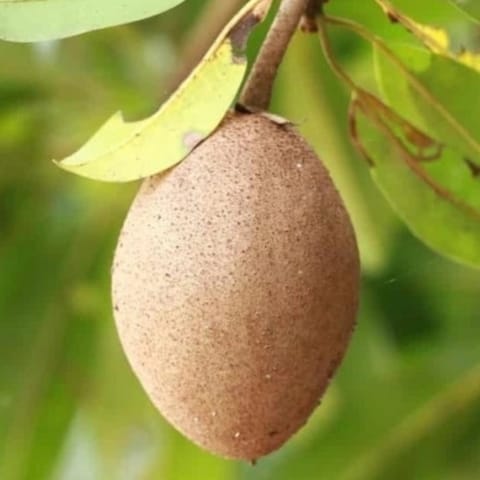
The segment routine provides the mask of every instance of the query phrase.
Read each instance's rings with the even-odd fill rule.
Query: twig
[[[255,111],[267,110],[270,103],[274,83],[279,66],[283,58],[289,43],[299,24],[300,20],[305,12],[309,0],[282,0],[282,1],[272,26],[262,46],[240,98],[239,103],[249,109]]]
[[[322,10],[323,4],[329,0],[309,0],[304,14],[301,20],[300,27],[301,30],[306,33],[314,33],[318,32],[317,17]]]

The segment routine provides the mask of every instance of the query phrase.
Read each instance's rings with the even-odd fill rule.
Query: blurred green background
[[[224,17],[243,2],[191,1],[159,17],[58,42],[32,45],[0,43],[0,411],[0,480],[377,480],[436,479],[473,480],[480,479],[480,274],[436,256],[405,230],[372,184],[366,167],[349,144],[346,121],[348,94],[326,67],[316,36],[297,35],[281,70],[272,110],[295,121],[329,167],[352,215],[360,242],[363,264],[362,299],[358,327],[346,359],[321,405],[305,428],[280,450],[255,466],[222,460],[203,452],[173,430],[153,408],[134,377],[120,349],[112,319],[109,285],[110,263],[121,224],[138,185],[106,185],[78,178],[56,168],[48,159],[64,157],[80,146],[114,111],[122,109],[128,118],[139,118],[153,112],[220,27]],[[335,33],[332,37],[340,61],[358,78],[368,84],[372,73],[370,50],[347,35]],[[358,12],[354,1],[338,1],[334,8],[362,21],[378,32],[402,38],[405,33],[390,25],[373,5]],[[253,56],[268,25],[263,25],[253,36],[250,52]]]

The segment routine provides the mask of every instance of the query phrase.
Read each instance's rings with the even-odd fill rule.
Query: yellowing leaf
[[[467,66],[471,68],[480,72],[480,55],[467,50],[465,50],[459,54],[455,57],[458,61]]]
[[[209,51],[197,67],[165,104],[151,117],[141,121],[126,123],[120,113],[116,114],[76,153],[57,163],[61,168],[82,176],[97,180],[112,182],[126,182],[150,176],[170,168],[184,159],[193,148],[210,135],[219,124],[230,107],[243,80],[247,67],[244,51],[249,34],[254,26],[264,19],[272,0],[250,0],[232,20],[219,36]]]
[[[467,50],[458,53],[453,51],[449,34],[444,29],[420,23],[414,20],[402,12],[397,8],[393,6],[391,2],[387,0],[376,0],[377,4],[381,7],[387,16],[394,22],[398,22],[406,28],[411,33],[416,37],[428,48],[436,54],[445,56],[476,70],[480,71],[480,55]]]

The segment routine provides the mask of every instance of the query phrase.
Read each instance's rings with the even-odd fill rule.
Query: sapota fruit
[[[170,423],[197,444],[214,453],[231,458],[254,460],[278,448],[309,419],[343,356],[354,327],[359,287],[359,263],[356,242],[348,215],[328,173],[310,147],[290,126],[280,125],[260,114],[235,114],[228,117],[218,129],[173,170],[146,180],[134,201],[124,225],[115,256],[113,275],[113,293],[116,323],[123,347],[132,367],[152,401]],[[159,142],[158,155],[163,153]]]

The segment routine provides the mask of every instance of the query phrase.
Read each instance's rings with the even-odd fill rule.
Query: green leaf
[[[352,20],[362,24],[370,30],[385,39],[411,43],[411,36],[398,26],[388,19],[379,7],[387,3],[419,22],[437,27],[447,31],[454,41],[456,47],[465,46],[466,34],[465,36],[466,27],[475,26],[473,21],[470,17],[446,0],[391,0],[387,2],[383,0],[375,0],[362,3],[362,8],[358,8],[358,0],[337,0],[325,3],[325,10],[327,14]]]
[[[480,268],[480,139],[475,120],[480,112],[480,101],[475,95],[467,93],[475,91],[480,79],[479,73],[448,57],[436,55],[424,50],[406,45],[391,47],[360,25],[346,20],[325,17],[320,25],[320,38],[334,71],[348,84],[354,95],[351,113],[351,136],[357,148],[369,162],[378,185],[397,213],[417,236],[438,252],[448,257],[475,267]],[[375,48],[377,75],[385,97],[390,101],[391,108],[376,97],[357,85],[333,58],[326,33],[325,22],[347,28],[373,44]],[[456,88],[453,95],[450,86],[454,84]]]
[[[377,184],[398,214],[418,237],[435,250],[448,257],[475,267],[480,268],[480,187],[478,176],[474,174],[472,165],[467,164],[459,153],[435,140],[405,120],[373,96],[359,90],[352,104],[351,119],[351,133],[357,147],[364,155],[368,161]]]
[[[222,32],[199,65],[165,104],[150,118],[136,122],[126,123],[119,112],[114,115],[81,149],[71,156],[57,163],[62,169],[93,179],[111,182],[126,182],[150,176],[170,168],[185,158],[192,149],[207,137],[219,124],[230,107],[243,80],[247,67],[245,52],[246,41],[252,28],[264,18],[271,4],[271,0],[251,0],[233,19]]]
[[[452,3],[470,15],[476,20],[480,21],[480,5],[478,0],[450,0]]]
[[[99,29],[136,21],[159,14],[180,4],[183,0],[142,0],[121,2],[114,0],[55,0],[0,0],[0,39],[18,42],[35,42],[63,38]]]
[[[475,92],[480,82],[480,74],[449,58],[432,54],[427,51],[402,45],[393,47],[392,51],[398,60],[408,67],[408,71],[401,69],[376,48],[375,55],[378,77],[385,99],[394,110],[428,135],[438,141],[442,145],[455,151],[456,161],[452,159],[441,167],[439,162],[428,163],[429,170],[439,183],[452,189],[458,197],[467,198],[476,208],[480,208],[480,183],[478,179],[480,168],[480,133],[477,126],[477,120],[480,116],[480,100]],[[452,94],[451,87],[453,80],[458,94]]]
[[[420,2],[416,0],[374,0],[385,12],[393,23],[401,20],[396,17],[396,12],[401,12],[402,15],[424,25],[428,25],[437,29],[446,31],[449,35],[455,39],[455,46],[460,47],[468,37],[468,33],[464,31],[476,26],[471,17],[448,1],[430,0],[423,0]]]
[[[412,228],[425,242],[446,255],[479,267],[480,263],[480,241],[478,230],[480,218],[480,134],[476,125],[480,114],[480,101],[474,93],[480,83],[479,73],[453,58],[404,45],[396,45],[386,50],[377,43],[375,50],[377,73],[383,95],[392,109],[401,117],[408,119],[409,124],[396,120],[404,131],[404,142],[411,151],[401,153],[404,160],[424,184],[423,189],[430,189],[429,197],[423,199],[425,206],[421,209],[420,196],[417,191],[417,207],[423,213],[428,206],[437,210],[436,219],[442,218],[443,225],[420,225],[421,218],[414,219],[418,214],[408,213],[408,205],[400,206],[402,200],[394,197],[402,194],[388,177],[380,174],[378,168],[376,176],[381,187],[397,210]],[[453,95],[451,88],[453,81],[456,87]],[[456,234],[464,240],[457,243]],[[391,143],[384,135],[384,142]]]

